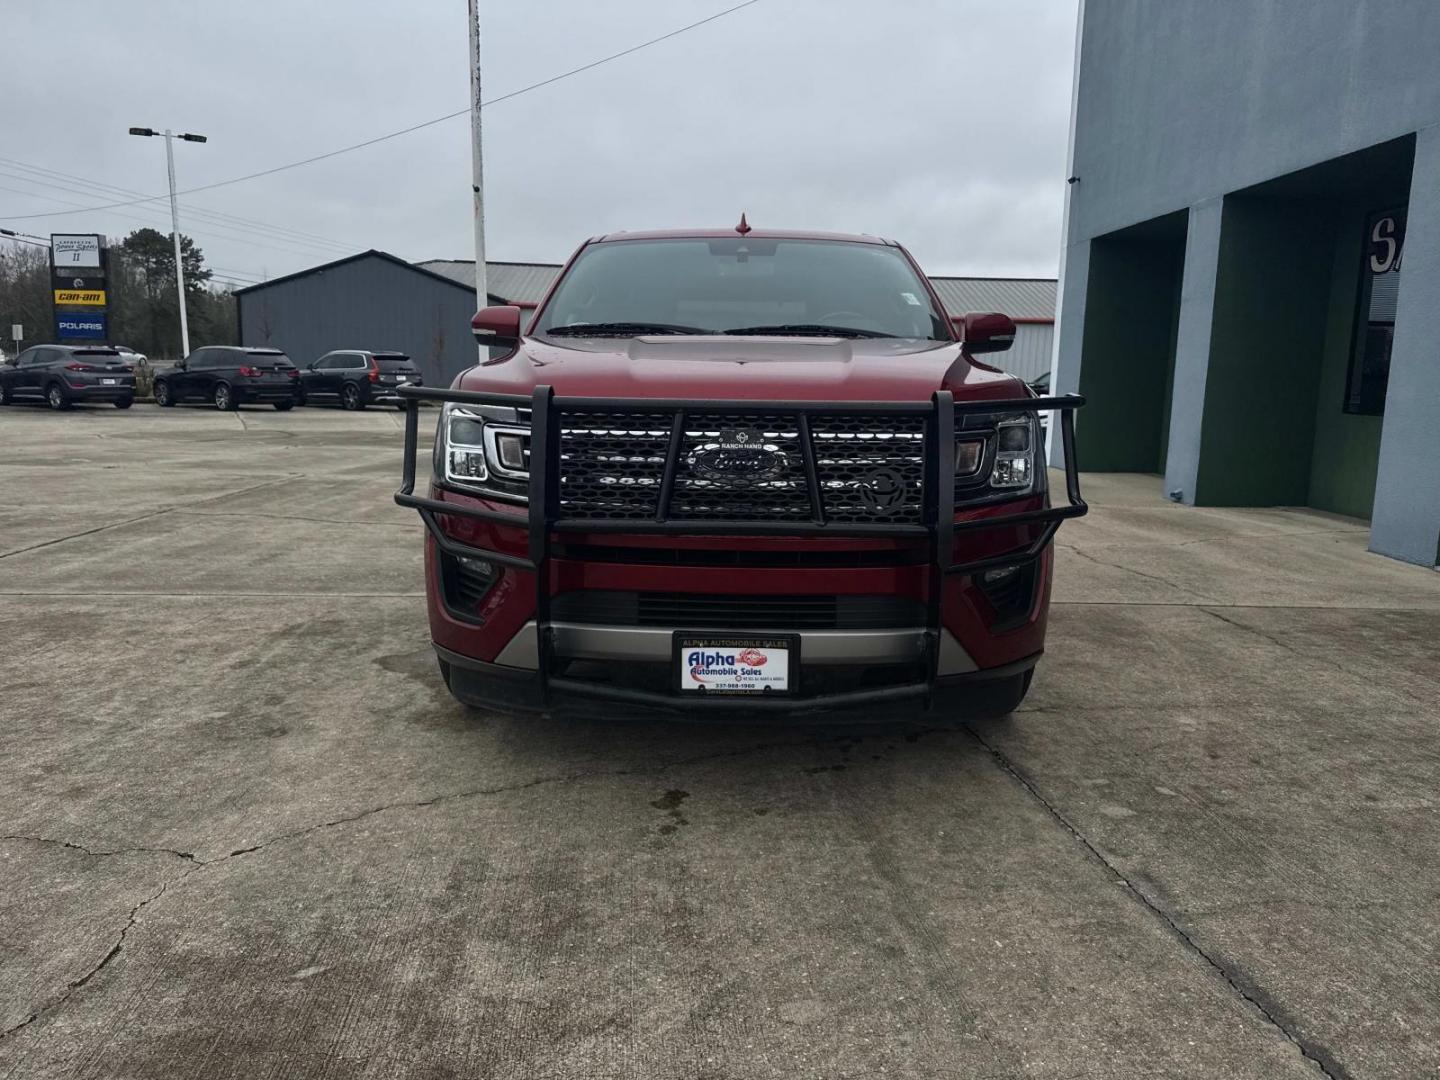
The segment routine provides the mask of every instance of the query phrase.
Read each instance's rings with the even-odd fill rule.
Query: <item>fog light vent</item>
[[[441,552],[439,556],[443,591],[446,605],[457,618],[479,622],[478,608],[498,578],[497,567],[488,561],[467,557],[458,557]]]
[[[975,576],[976,583],[995,613],[995,620],[991,625],[991,630],[1000,631],[1016,628],[1027,620],[1033,607],[1038,564],[1033,561],[1023,565],[1003,566],[984,571]]]

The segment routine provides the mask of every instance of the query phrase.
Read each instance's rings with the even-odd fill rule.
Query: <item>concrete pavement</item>
[[[464,712],[445,693],[426,643],[418,521],[389,502],[399,471],[399,415],[391,411],[135,409],[129,411],[0,409],[0,709],[0,1077],[323,1077],[706,1078],[877,1077],[1420,1077],[1439,1071],[1440,801],[1440,575],[1366,554],[1364,524],[1308,511],[1194,510],[1158,502],[1156,478],[1090,476],[1091,517],[1063,526],[1049,651],[1023,710],[1005,721],[874,735],[529,719]]]

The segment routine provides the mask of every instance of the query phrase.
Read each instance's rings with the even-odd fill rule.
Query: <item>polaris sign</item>
[[[103,341],[108,337],[107,317],[105,312],[82,314],[78,312],[56,312],[56,336],[58,340],[71,339]]]

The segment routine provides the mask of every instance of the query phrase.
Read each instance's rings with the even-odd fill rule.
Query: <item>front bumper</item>
[[[854,722],[869,723],[892,718],[886,710],[896,708],[895,718],[915,719],[917,710],[947,719],[984,708],[984,690],[1034,669],[1041,656],[1039,651],[998,667],[898,685],[800,696],[691,699],[634,687],[613,686],[558,676],[543,678],[539,672],[484,662],[435,644],[436,657],[447,667],[450,690],[462,701],[480,707],[526,713],[618,706],[668,718],[694,718],[696,705],[702,715],[729,714],[738,717],[789,717],[823,714],[827,722],[847,713]]]
[[[977,681],[1011,677],[1031,668],[1041,652],[1051,564],[1050,542],[1063,519],[1085,514],[1074,456],[1073,411],[1084,402],[1078,396],[956,403],[947,391],[924,403],[678,402],[558,397],[542,386],[531,397],[406,387],[400,393],[407,406],[404,479],[395,502],[418,510],[428,530],[427,572],[436,650],[453,673],[484,690],[476,695],[496,704],[543,708],[553,699],[585,697],[667,709],[773,710],[787,712],[916,700],[928,705]],[[801,428],[837,416],[903,416],[923,422],[926,447],[953,446],[957,414],[1058,411],[1066,461],[1067,506],[1050,507],[1043,493],[956,514],[954,453],[925,453],[922,512],[915,522],[827,522],[814,460],[803,462],[815,512],[810,521],[680,519],[668,512],[678,466],[678,435],[686,411],[797,414]],[[744,586],[768,593],[842,594],[893,593],[915,597],[918,615],[911,624],[851,632],[829,628],[801,633],[801,686],[785,696],[735,698],[682,695],[642,669],[666,666],[672,632],[698,630],[697,625],[647,626],[575,623],[551,611],[567,584],[584,589],[670,587],[715,596],[735,591],[736,576],[699,567],[621,566],[576,559],[570,548],[603,541],[673,544],[726,543],[825,549],[843,538],[858,546],[901,548],[922,555],[918,563],[878,569],[800,567],[777,578],[772,571],[747,574]],[[674,409],[676,431],[654,520],[565,517],[561,512],[560,413],[598,415]],[[475,499],[415,495],[418,411],[421,400],[530,409],[532,435],[528,508],[505,507]],[[961,644],[994,633],[964,612],[978,574],[1003,567],[1032,569],[1029,621],[999,652],[979,656]],[[525,589],[532,601],[505,605],[481,628],[463,626],[447,605],[440,560],[475,560],[502,568],[509,600]],[[576,670],[596,664],[635,670],[638,685],[616,685],[612,678],[583,678]],[[885,685],[865,685],[867,669],[885,669]],[[487,637],[493,647],[473,656],[467,639]],[[759,629],[738,621],[725,631],[738,636]],[[957,617],[972,633],[952,630]]]

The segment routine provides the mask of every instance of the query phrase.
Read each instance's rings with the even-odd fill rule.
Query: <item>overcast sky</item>
[[[1076,12],[1075,0],[764,0],[664,43],[485,110],[487,225],[490,259],[560,262],[585,236],[627,228],[729,225],[745,210],[754,225],[873,232],[903,241],[931,273],[1052,277],[1057,270]],[[165,192],[163,142],[127,136],[132,124],[204,133],[207,145],[175,144],[180,190],[284,164],[461,109],[468,102],[466,0],[66,0],[7,4],[5,60],[0,66],[0,226],[36,233],[97,230],[116,237],[147,222],[168,232],[166,204],[17,221],[18,215],[117,201],[121,196],[25,169],[18,162],[145,194]],[[373,246],[411,260],[471,257],[469,127],[463,117],[329,160],[182,199],[182,231],[195,236],[209,262],[238,279],[272,277]],[[482,0],[485,98],[495,97],[719,11],[737,0]],[[328,238],[328,246],[184,215],[191,206]]]

